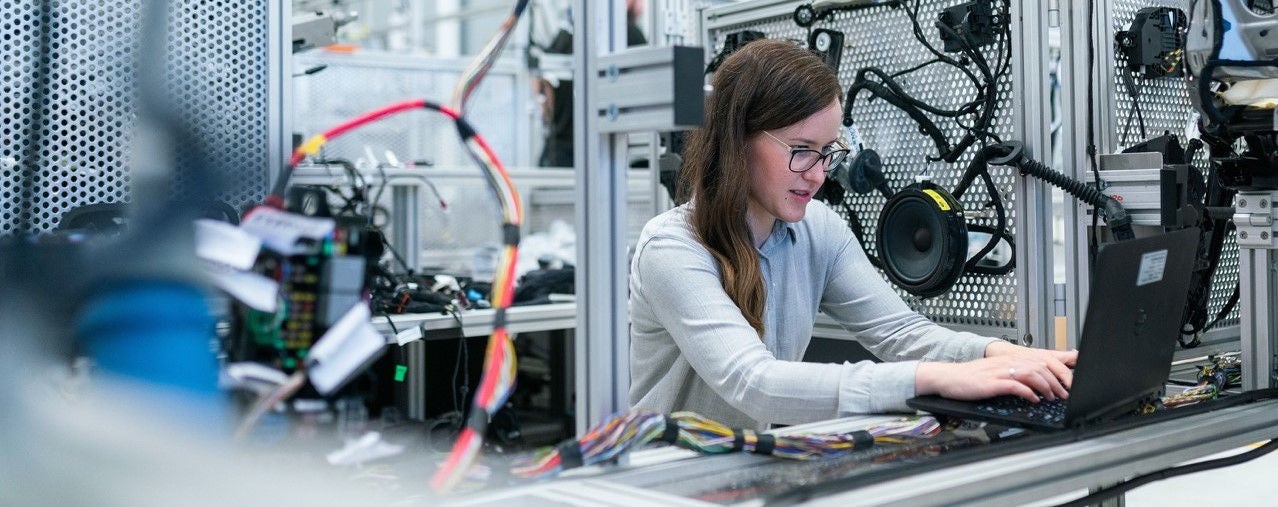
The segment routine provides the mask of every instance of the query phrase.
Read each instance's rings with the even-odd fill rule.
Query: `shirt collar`
[[[788,238],[789,244],[792,245],[797,242],[796,232],[793,225],[778,219],[774,219],[774,222],[768,238],[759,250],[762,251],[769,251],[778,247]]]

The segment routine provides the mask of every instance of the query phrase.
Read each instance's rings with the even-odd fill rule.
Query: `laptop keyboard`
[[[1063,400],[1041,400],[1037,403],[1032,403],[1022,398],[1008,395],[979,401],[976,406],[977,410],[996,416],[1020,418],[1043,422],[1052,425],[1060,424],[1065,420],[1066,406]]]

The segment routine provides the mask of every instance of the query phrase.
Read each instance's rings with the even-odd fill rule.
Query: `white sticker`
[[[242,230],[261,239],[263,244],[280,253],[287,255],[299,253],[304,250],[297,245],[298,240],[303,238],[315,240],[321,239],[332,233],[335,227],[335,221],[330,218],[305,216],[265,207],[258,207],[249,214],[239,226]]]
[[[1165,249],[1146,253],[1142,255],[1138,273],[1137,286],[1142,286],[1160,281],[1164,278],[1166,263],[1169,251]]]
[[[279,286],[276,281],[256,273],[237,270],[231,266],[202,258],[205,271],[211,278],[213,285],[228,293],[233,298],[258,311],[269,313],[273,313],[277,310]]]
[[[203,259],[228,265],[238,270],[247,270],[252,267],[260,251],[262,240],[228,223],[205,219],[197,219],[195,223],[196,237],[196,255]]]
[[[327,395],[335,391],[367,366],[370,360],[376,357],[386,345],[386,340],[370,323],[370,309],[366,303],[358,302],[316,342],[307,355],[308,376],[312,384],[320,394]]]

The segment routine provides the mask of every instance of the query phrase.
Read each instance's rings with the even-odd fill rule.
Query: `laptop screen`
[[[1067,420],[1087,420],[1106,415],[1111,411],[1129,409],[1133,403],[1160,391],[1167,380],[1176,345],[1199,237],[1199,229],[1191,228],[1156,236],[1104,245],[1098,253],[1092,273],[1087,309],[1079,344],[1079,355],[1068,405]]]

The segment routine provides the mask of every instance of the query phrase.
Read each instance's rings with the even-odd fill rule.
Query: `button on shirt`
[[[843,219],[820,201],[810,201],[804,219],[791,225],[778,220],[758,253],[766,294],[763,337],[759,337],[721,286],[719,266],[691,229],[689,203],[650,219],[639,238],[630,271],[631,361],[630,405],[666,413],[688,409],[736,428],[762,428],[772,423],[797,424],[847,415],[909,410],[903,402],[914,395],[916,360],[962,361],[980,358],[993,338],[944,329],[908,308],[870,263]],[[828,314],[878,357],[888,361],[833,364],[802,363],[818,310]]]

